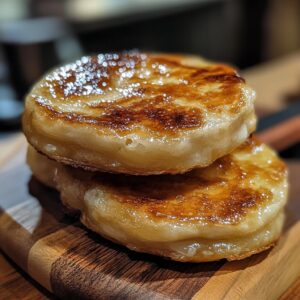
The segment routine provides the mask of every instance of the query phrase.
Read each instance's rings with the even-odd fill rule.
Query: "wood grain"
[[[300,298],[300,278],[298,278],[285,292],[281,295],[280,300],[291,300],[289,299],[299,300]]]
[[[259,256],[234,263],[231,265],[225,264],[196,295],[194,299],[223,299],[276,299],[285,291],[286,287],[296,280],[299,275],[300,257],[299,253],[300,245],[299,235],[300,229],[300,222],[297,222],[279,241],[276,246],[272,251]]]
[[[23,271],[13,262],[6,256],[0,253],[0,299],[11,300],[27,299],[30,300],[39,300],[52,299],[53,296],[30,278],[30,276]]]
[[[114,298],[147,299],[222,299],[238,299],[241,295],[246,299],[275,299],[285,291],[300,274],[300,241],[298,237],[300,232],[300,215],[298,174],[300,170],[300,163],[295,161],[288,164],[291,174],[291,200],[289,204],[288,220],[285,233],[274,249],[241,261],[226,263],[222,261],[213,263],[191,264],[173,262],[149,255],[136,253],[105,240],[86,229],[75,219],[65,215],[56,192],[47,188],[32,178],[24,162],[25,144],[24,139],[22,143],[14,143],[19,150],[14,152],[14,156],[5,157],[0,173],[0,184],[1,188],[0,199],[2,210],[0,218],[0,238],[1,248],[29,274],[46,288],[62,298],[73,299],[100,299]]]

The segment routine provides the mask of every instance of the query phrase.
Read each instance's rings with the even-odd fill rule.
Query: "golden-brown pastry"
[[[255,92],[246,85],[235,69],[223,64],[215,64],[193,56],[142,53],[133,51],[116,54],[102,54],[90,57],[86,56],[75,62],[54,70],[37,83],[27,96],[23,118],[23,130],[30,144],[40,152],[57,161],[74,166],[79,166],[89,170],[99,170],[117,173],[140,175],[171,173],[183,173],[193,168],[207,166],[220,157],[229,153],[246,140],[255,127],[256,121],[254,110]]]
[[[81,211],[81,221],[89,228],[107,238],[135,250],[160,255],[174,260],[195,262],[210,261],[225,258],[229,260],[240,259],[261,251],[273,245],[280,235],[283,223],[283,208],[287,199],[287,172],[284,164],[271,149],[257,141],[250,139],[230,154],[219,159],[208,167],[199,169],[180,175],[130,176],[86,171],[70,167],[52,161],[29,147],[28,162],[35,176],[44,183],[55,187],[60,193],[62,201],[67,207]],[[45,176],[44,171],[47,164],[50,176]]]

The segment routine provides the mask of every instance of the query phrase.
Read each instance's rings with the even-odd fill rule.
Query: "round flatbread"
[[[181,175],[139,176],[131,176],[83,171],[51,161],[31,148],[28,154],[28,161],[34,175],[44,183],[54,187],[60,192],[62,201],[67,207],[80,211],[82,222],[89,228],[107,238],[124,245],[133,250],[155,254],[181,261],[191,261],[195,262],[216,260],[224,258],[229,260],[240,259],[261,251],[273,245],[280,234],[283,222],[283,208],[287,199],[287,172],[284,164],[271,149],[255,140],[249,140],[230,154],[219,159],[207,168],[197,169]],[[43,171],[48,168],[48,175]]]
[[[183,173],[193,168],[207,166],[217,159],[229,153],[246,140],[251,132],[255,129],[256,119],[254,111],[255,92],[246,85],[244,79],[240,77],[234,68],[223,64],[215,64],[194,56],[132,52],[102,54],[95,56],[86,56],[75,62],[53,70],[34,86],[26,98],[25,111],[23,117],[23,130],[30,144],[40,152],[57,161],[77,167],[93,170],[140,175]]]

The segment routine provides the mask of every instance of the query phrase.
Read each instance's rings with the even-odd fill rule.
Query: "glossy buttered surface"
[[[238,113],[244,104],[244,96],[242,88],[245,82],[232,67],[220,64],[210,65],[203,61],[195,60],[195,64],[185,63],[185,56],[159,55],[149,55],[136,52],[129,52],[120,54],[108,54],[82,58],[76,62],[58,69],[49,74],[41,84],[30,95],[49,117],[57,118],[71,123],[86,124],[104,130],[108,129],[123,134],[131,130],[136,130],[139,134],[141,130],[149,131],[156,136],[169,135],[178,135],[181,131],[204,126],[206,118],[205,114],[211,112],[219,114],[227,113],[231,114]]]
[[[164,173],[181,173],[196,166],[206,166],[217,158],[227,153],[243,142],[255,128],[254,102],[254,93],[232,67],[221,64],[214,64],[193,56],[142,53],[134,51],[83,57],[74,63],[53,70],[34,87],[27,97],[23,123],[24,131],[29,141],[36,149],[61,162],[84,167],[88,169],[144,175]],[[77,151],[68,149],[71,144]]]

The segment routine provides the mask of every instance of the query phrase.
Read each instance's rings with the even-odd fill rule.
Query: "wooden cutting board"
[[[0,144],[0,248],[32,277],[50,291],[62,298],[71,299],[207,299],[277,299],[300,275],[300,161],[288,161],[291,187],[289,203],[287,207],[287,219],[284,233],[275,247],[271,250],[240,261],[232,262],[221,261],[210,263],[191,264],[168,261],[151,255],[139,254],[105,240],[83,227],[77,220],[66,216],[60,204],[58,194],[42,185],[33,178],[25,163],[26,142],[20,134]]]

